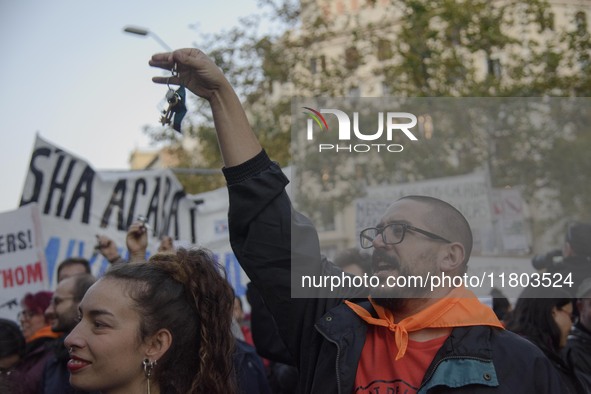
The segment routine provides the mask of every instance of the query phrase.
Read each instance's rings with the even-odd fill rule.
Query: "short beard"
[[[383,306],[393,311],[400,310],[401,307],[407,304],[406,300],[410,298],[429,298],[429,292],[427,287],[417,286],[395,287],[389,287],[385,282],[385,277],[378,286],[369,290],[373,300],[381,300],[377,304]],[[372,256],[372,269],[374,273],[377,270],[380,262],[385,262],[398,271],[396,276],[408,279],[412,276],[421,276],[424,282],[429,274],[424,268],[421,270],[414,266],[400,262],[397,258],[389,255],[382,250],[376,249]],[[424,259],[429,259],[429,256],[425,256]]]

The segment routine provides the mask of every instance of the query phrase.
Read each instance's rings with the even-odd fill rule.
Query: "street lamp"
[[[149,35],[153,38],[164,48],[168,51],[172,51],[172,48],[165,43],[160,37],[153,32],[147,29],[142,28],[133,26],[128,26],[124,28],[124,32],[141,36],[145,36],[144,37]]]

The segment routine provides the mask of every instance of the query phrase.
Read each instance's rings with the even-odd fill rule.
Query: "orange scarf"
[[[504,328],[491,308],[481,303],[472,291],[462,287],[454,289],[445,297],[417,313],[402,320],[395,324],[392,312],[374,303],[370,296],[369,300],[380,318],[374,318],[365,308],[348,301],[344,301],[356,314],[369,324],[386,327],[394,333],[396,345],[399,349],[395,359],[398,360],[404,356],[408,343],[408,333],[428,328],[446,328],[481,325],[493,326],[500,328]]]
[[[36,339],[41,338],[47,337],[48,338],[59,338],[61,335],[61,333],[57,333],[52,331],[50,326],[48,325],[38,330],[34,333],[28,338],[26,340],[27,343],[31,342]]]

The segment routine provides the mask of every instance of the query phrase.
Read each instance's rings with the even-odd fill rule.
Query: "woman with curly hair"
[[[155,254],[146,264],[122,264],[111,269],[89,289],[79,306],[80,322],[65,340],[71,358],[68,364],[71,385],[79,389],[112,394],[117,393],[183,394],[188,393],[236,393],[236,385],[232,362],[234,339],[230,331],[234,296],[232,290],[210,252],[206,250],[181,250],[175,253]]]
[[[506,328],[524,337],[539,347],[550,360],[561,375],[564,386],[564,393],[578,394],[583,393],[590,393],[589,388],[584,387],[575,375],[573,370],[564,360],[561,355],[561,350],[566,344],[567,339],[573,320],[573,304],[569,293],[559,288],[526,288],[521,294],[516,304]]]

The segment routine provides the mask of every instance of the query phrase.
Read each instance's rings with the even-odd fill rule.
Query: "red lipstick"
[[[72,374],[77,372],[89,365],[92,364],[88,361],[80,358],[73,355],[71,355],[69,360],[67,364],[68,369]]]

